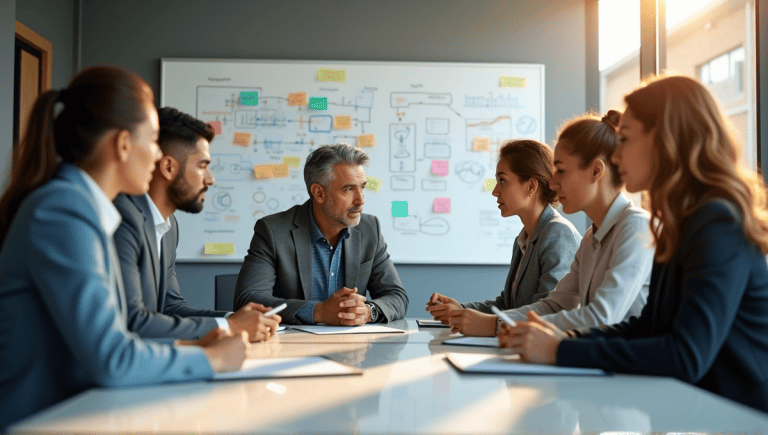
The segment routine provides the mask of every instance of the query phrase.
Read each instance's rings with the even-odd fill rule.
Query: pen
[[[280,305],[265,313],[264,316],[270,316],[278,313],[284,309],[287,308],[287,303],[284,303]]]
[[[503,321],[509,325],[513,327],[517,326],[515,321],[514,321],[504,313],[495,306],[491,306],[491,310]]]

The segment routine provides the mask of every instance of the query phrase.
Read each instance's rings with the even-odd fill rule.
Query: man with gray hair
[[[311,199],[302,204],[256,221],[252,240],[237,280],[234,305],[237,309],[251,301],[273,307],[287,302],[287,308],[280,313],[284,322],[304,324],[355,325],[396,320],[405,316],[408,298],[389,255],[376,216],[362,214],[366,181],[363,166],[369,162],[369,156],[360,149],[346,144],[325,145],[308,154],[303,175]]]

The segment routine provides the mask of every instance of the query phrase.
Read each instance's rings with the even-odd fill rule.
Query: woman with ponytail
[[[112,236],[121,220],[111,201],[120,193],[141,194],[147,191],[155,163],[161,156],[157,143],[159,125],[151,89],[139,76],[120,68],[92,67],[76,75],[66,90],[42,93],[33,107],[25,138],[16,151],[10,184],[0,200],[0,381],[0,432],[14,422],[92,386],[110,387],[208,379],[217,371],[234,370],[241,366],[248,346],[247,337],[231,337],[219,330],[186,345],[144,341],[127,330],[125,297]]]
[[[620,121],[620,144],[613,156],[628,190],[632,192],[649,191],[651,219],[650,228],[655,244],[654,266],[647,304],[640,315],[617,324],[591,329],[582,329],[566,334],[558,328],[533,316],[514,327],[504,327],[499,342],[527,361],[568,366],[597,367],[617,372],[672,376],[751,407],[768,412],[768,271],[765,255],[768,251],[768,214],[765,185],[760,176],[739,164],[739,149],[725,117],[709,91],[696,80],[683,76],[654,77],[625,97],[626,110]]]

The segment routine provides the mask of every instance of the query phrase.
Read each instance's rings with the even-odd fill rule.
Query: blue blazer
[[[0,405],[0,433],[9,424],[93,386],[114,387],[212,378],[213,373],[202,350],[192,346],[173,346],[141,340],[126,329],[125,297],[115,275],[120,276],[112,240],[104,232],[99,221],[96,202],[77,167],[63,163],[51,180],[33,192],[22,202],[0,251]]]
[[[127,299],[128,329],[145,338],[166,338],[191,339],[198,338],[218,326],[215,317],[224,317],[228,312],[207,310],[190,307],[182,296],[175,271],[176,250],[179,238],[178,229],[175,217],[170,216],[171,228],[161,239],[162,255],[158,260],[155,226],[148,201],[144,195],[138,196],[119,195],[114,202],[122,217],[122,221],[114,236],[116,246],[118,251]]]
[[[689,217],[683,227],[679,245],[671,263],[653,265],[648,301],[640,316],[615,325],[577,331],[581,338],[564,340],[558,348],[557,365],[598,367],[619,372],[672,376],[746,405],[768,412],[768,269],[765,256],[744,234],[739,209],[730,202],[719,199],[705,203]]]

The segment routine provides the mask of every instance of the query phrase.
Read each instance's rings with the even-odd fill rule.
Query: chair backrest
[[[215,275],[215,310],[226,311],[233,311],[235,289],[238,276],[238,274]]]

